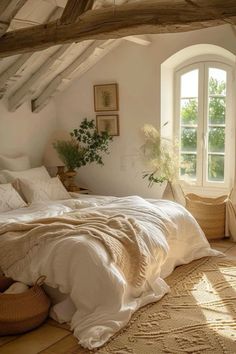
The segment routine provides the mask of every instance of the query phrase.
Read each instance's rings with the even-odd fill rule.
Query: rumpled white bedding
[[[84,235],[51,242],[40,248],[37,254],[28,254],[28,268],[14,274],[8,273],[7,275],[27,284],[32,284],[42,274],[46,275],[46,284],[67,295],[63,301],[52,308],[51,315],[59,321],[71,322],[71,327],[80,344],[91,349],[103,345],[113,334],[126,325],[134,311],[148,303],[158,300],[170,290],[163,279],[169,275],[177,265],[184,264],[205,256],[213,256],[220,253],[211,249],[209,244],[197,223],[187,211],[181,206],[172,202],[161,200],[145,200],[137,196],[123,198],[80,195],[75,195],[73,199],[61,201],[34,204],[29,207],[1,214],[0,223],[24,221],[31,221],[42,217],[57,216],[76,209],[81,209],[81,213],[94,210],[106,215],[123,214],[136,219],[142,228],[148,231],[148,238],[144,241],[150,253],[149,270],[145,284],[139,288],[135,288],[130,285],[124,275],[112,262],[104,247],[99,241]],[[160,229],[155,222],[159,218],[165,222],[165,229]],[[154,244],[153,239],[158,240],[158,247]]]

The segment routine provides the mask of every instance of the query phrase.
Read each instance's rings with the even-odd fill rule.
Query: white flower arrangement
[[[150,187],[153,183],[157,183],[161,184],[165,181],[172,182],[178,180],[179,168],[179,158],[177,150],[177,143],[169,139],[161,137],[159,131],[154,127],[152,125],[146,124],[142,129],[144,136],[145,141],[141,149],[146,162],[148,166],[148,171],[144,172],[143,177],[148,179]]]

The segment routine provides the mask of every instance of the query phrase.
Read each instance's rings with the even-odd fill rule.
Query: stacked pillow
[[[2,172],[2,170],[19,171],[30,169],[30,164],[29,157],[25,155],[19,157],[13,158],[0,155],[0,183],[7,183],[7,180]]]
[[[7,183],[7,181],[5,177],[3,177],[5,176],[1,174],[1,170],[0,173],[0,184]]]
[[[24,157],[13,159],[0,156],[0,169],[5,168],[0,171],[0,212],[2,212],[26,206],[26,203],[30,203],[54,200],[70,199],[71,197],[63,185],[58,177],[51,178],[44,166],[33,168],[29,168],[29,158]]]
[[[30,165],[29,157],[25,155],[20,157],[12,158],[0,155],[0,170],[4,170],[17,171],[21,171],[25,170],[30,169],[31,166]]]
[[[35,180],[23,179],[19,179],[20,190],[28,204],[31,203],[44,201],[57,200],[71,199],[70,195],[67,191],[58,177],[48,179],[46,180]]]
[[[26,178],[24,179],[35,180],[50,180],[50,176],[45,167],[44,166],[40,166],[42,167],[39,167],[23,170],[14,171],[10,170],[3,170],[2,169],[1,174],[5,179],[8,183],[11,182],[15,181],[17,179]]]
[[[10,183],[8,184],[0,184],[0,212],[5,212],[11,210],[16,209],[27,206],[26,204],[19,194],[11,184]]]

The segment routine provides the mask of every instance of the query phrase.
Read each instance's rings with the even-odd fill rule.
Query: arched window
[[[192,64],[182,68],[175,72],[175,107],[174,130],[179,142],[180,165],[179,174],[181,179],[190,179],[196,186],[207,187],[229,188],[234,176],[234,170],[230,167],[235,155],[234,148],[235,133],[233,129],[232,97],[233,87],[232,85],[233,71],[232,67],[223,63],[205,61]]]

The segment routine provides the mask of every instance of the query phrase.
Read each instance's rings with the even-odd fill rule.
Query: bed
[[[123,198],[73,194],[62,200],[33,201],[30,205],[0,213],[0,266],[6,275],[27,284],[33,284],[40,275],[46,275],[45,289],[51,295],[54,305],[51,309],[51,317],[62,323],[67,322],[71,324],[71,329],[82,346],[91,349],[102,346],[112,336],[127,324],[135,311],[146,304],[159,300],[170,290],[164,279],[179,265],[188,263],[202,257],[218,255],[220,253],[212,249],[194,218],[181,205],[165,200],[147,200],[137,196],[128,196]]]

